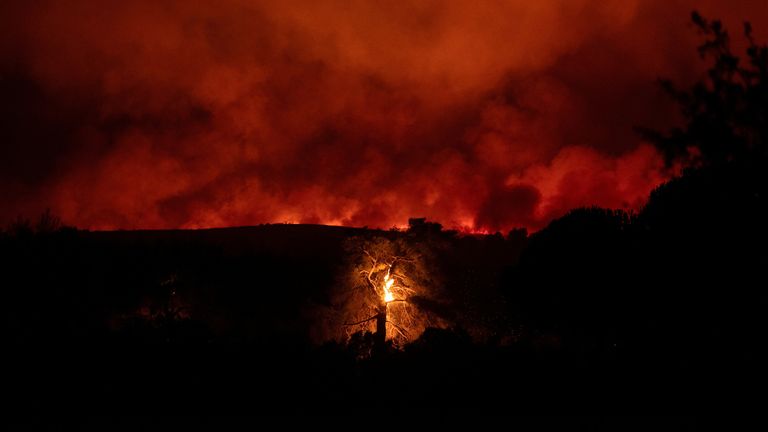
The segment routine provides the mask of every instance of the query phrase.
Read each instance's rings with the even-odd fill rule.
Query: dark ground
[[[5,391],[11,412],[150,413],[155,414],[240,412],[345,414],[430,413],[536,414],[541,413],[689,414],[712,409],[757,407],[764,402],[766,327],[766,171],[761,167],[731,166],[695,171],[658,189],[640,215],[601,209],[578,209],[530,237],[518,231],[505,236],[461,236],[422,222],[404,233],[305,225],[283,225],[192,231],[91,232],[47,227],[51,221],[8,229],[0,242],[4,298]],[[372,234],[443,242],[434,271],[444,274],[446,301],[455,312],[450,328],[428,330],[412,344],[378,357],[359,359],[356,345],[318,341],[316,330],[344,261],[343,242],[347,237]],[[691,419],[678,419],[675,427],[691,430]]]

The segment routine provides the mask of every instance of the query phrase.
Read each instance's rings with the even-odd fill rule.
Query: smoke
[[[768,6],[760,2],[629,1],[447,2],[440,1],[356,2],[257,2],[231,1],[100,1],[21,2],[0,5],[0,90],[0,192],[3,202],[0,219],[36,214],[48,207],[68,223],[87,228],[188,228],[286,222],[388,227],[405,223],[410,216],[425,216],[449,226],[480,230],[504,230],[521,225],[535,230],[574,206],[593,205],[637,209],[651,189],[665,179],[658,155],[631,132],[635,124],[660,127],[673,123],[676,110],[653,85],[660,74],[684,83],[700,77],[702,66],[695,54],[696,34],[686,22],[694,6],[707,16],[722,17],[736,34],[741,19],[751,19],[759,33],[768,19]]]

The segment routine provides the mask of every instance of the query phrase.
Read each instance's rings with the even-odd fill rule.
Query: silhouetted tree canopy
[[[705,81],[696,83],[689,89],[680,89],[669,80],[660,80],[661,87],[679,104],[686,123],[682,128],[675,128],[665,133],[641,128],[640,133],[657,145],[669,164],[678,161],[707,165],[723,163],[737,158],[752,157],[765,158],[768,138],[768,45],[759,44],[754,40],[750,23],[744,22],[744,35],[748,44],[745,61],[732,51],[730,35],[719,20],[709,21],[694,11],[691,19],[705,38],[704,43],[698,47],[699,56],[712,62]]]

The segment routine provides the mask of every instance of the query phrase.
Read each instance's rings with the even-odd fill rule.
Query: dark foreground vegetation
[[[522,407],[616,408],[632,413],[637,401],[674,409],[707,404],[755,401],[750,390],[765,378],[767,316],[766,165],[733,163],[693,170],[655,190],[645,210],[636,215],[596,208],[575,210],[534,235],[460,236],[417,221],[408,232],[373,232],[377,235],[439,239],[443,247],[433,271],[441,275],[447,328],[431,328],[402,349],[375,356],[360,356],[371,343],[371,334],[357,334],[348,342],[326,340],[324,312],[344,259],[343,239],[373,233],[355,229],[296,225],[193,231],[90,232],[65,228],[37,231],[18,226],[0,239],[5,304],[4,329],[11,386],[21,400],[70,401],[75,393],[84,404],[112,409],[132,403],[165,407],[252,405],[295,411],[346,413],[372,409],[383,400],[388,409],[418,410],[450,408],[502,412]]]

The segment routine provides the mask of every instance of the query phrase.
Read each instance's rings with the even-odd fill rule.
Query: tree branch
[[[377,263],[377,259],[374,258],[365,248],[361,248],[362,252],[369,257],[369,258],[372,262],[374,267]]]
[[[400,290],[415,294],[416,292],[416,291],[403,285],[397,285],[392,288],[392,289],[396,290]]]
[[[415,259],[407,258],[400,256],[394,256],[390,265],[390,267],[394,265],[395,263],[399,261],[403,262],[407,262],[411,263],[415,262]]]
[[[378,314],[376,315],[374,315],[366,319],[353,323],[345,323],[344,326],[353,326],[365,323],[372,320],[377,318]]]
[[[371,277],[372,271],[369,271],[366,276],[373,294],[378,297],[378,294],[376,290],[376,285],[372,279]]]
[[[407,332],[399,326],[393,322],[388,320],[387,323],[391,324],[396,331],[404,338],[408,339]]]

